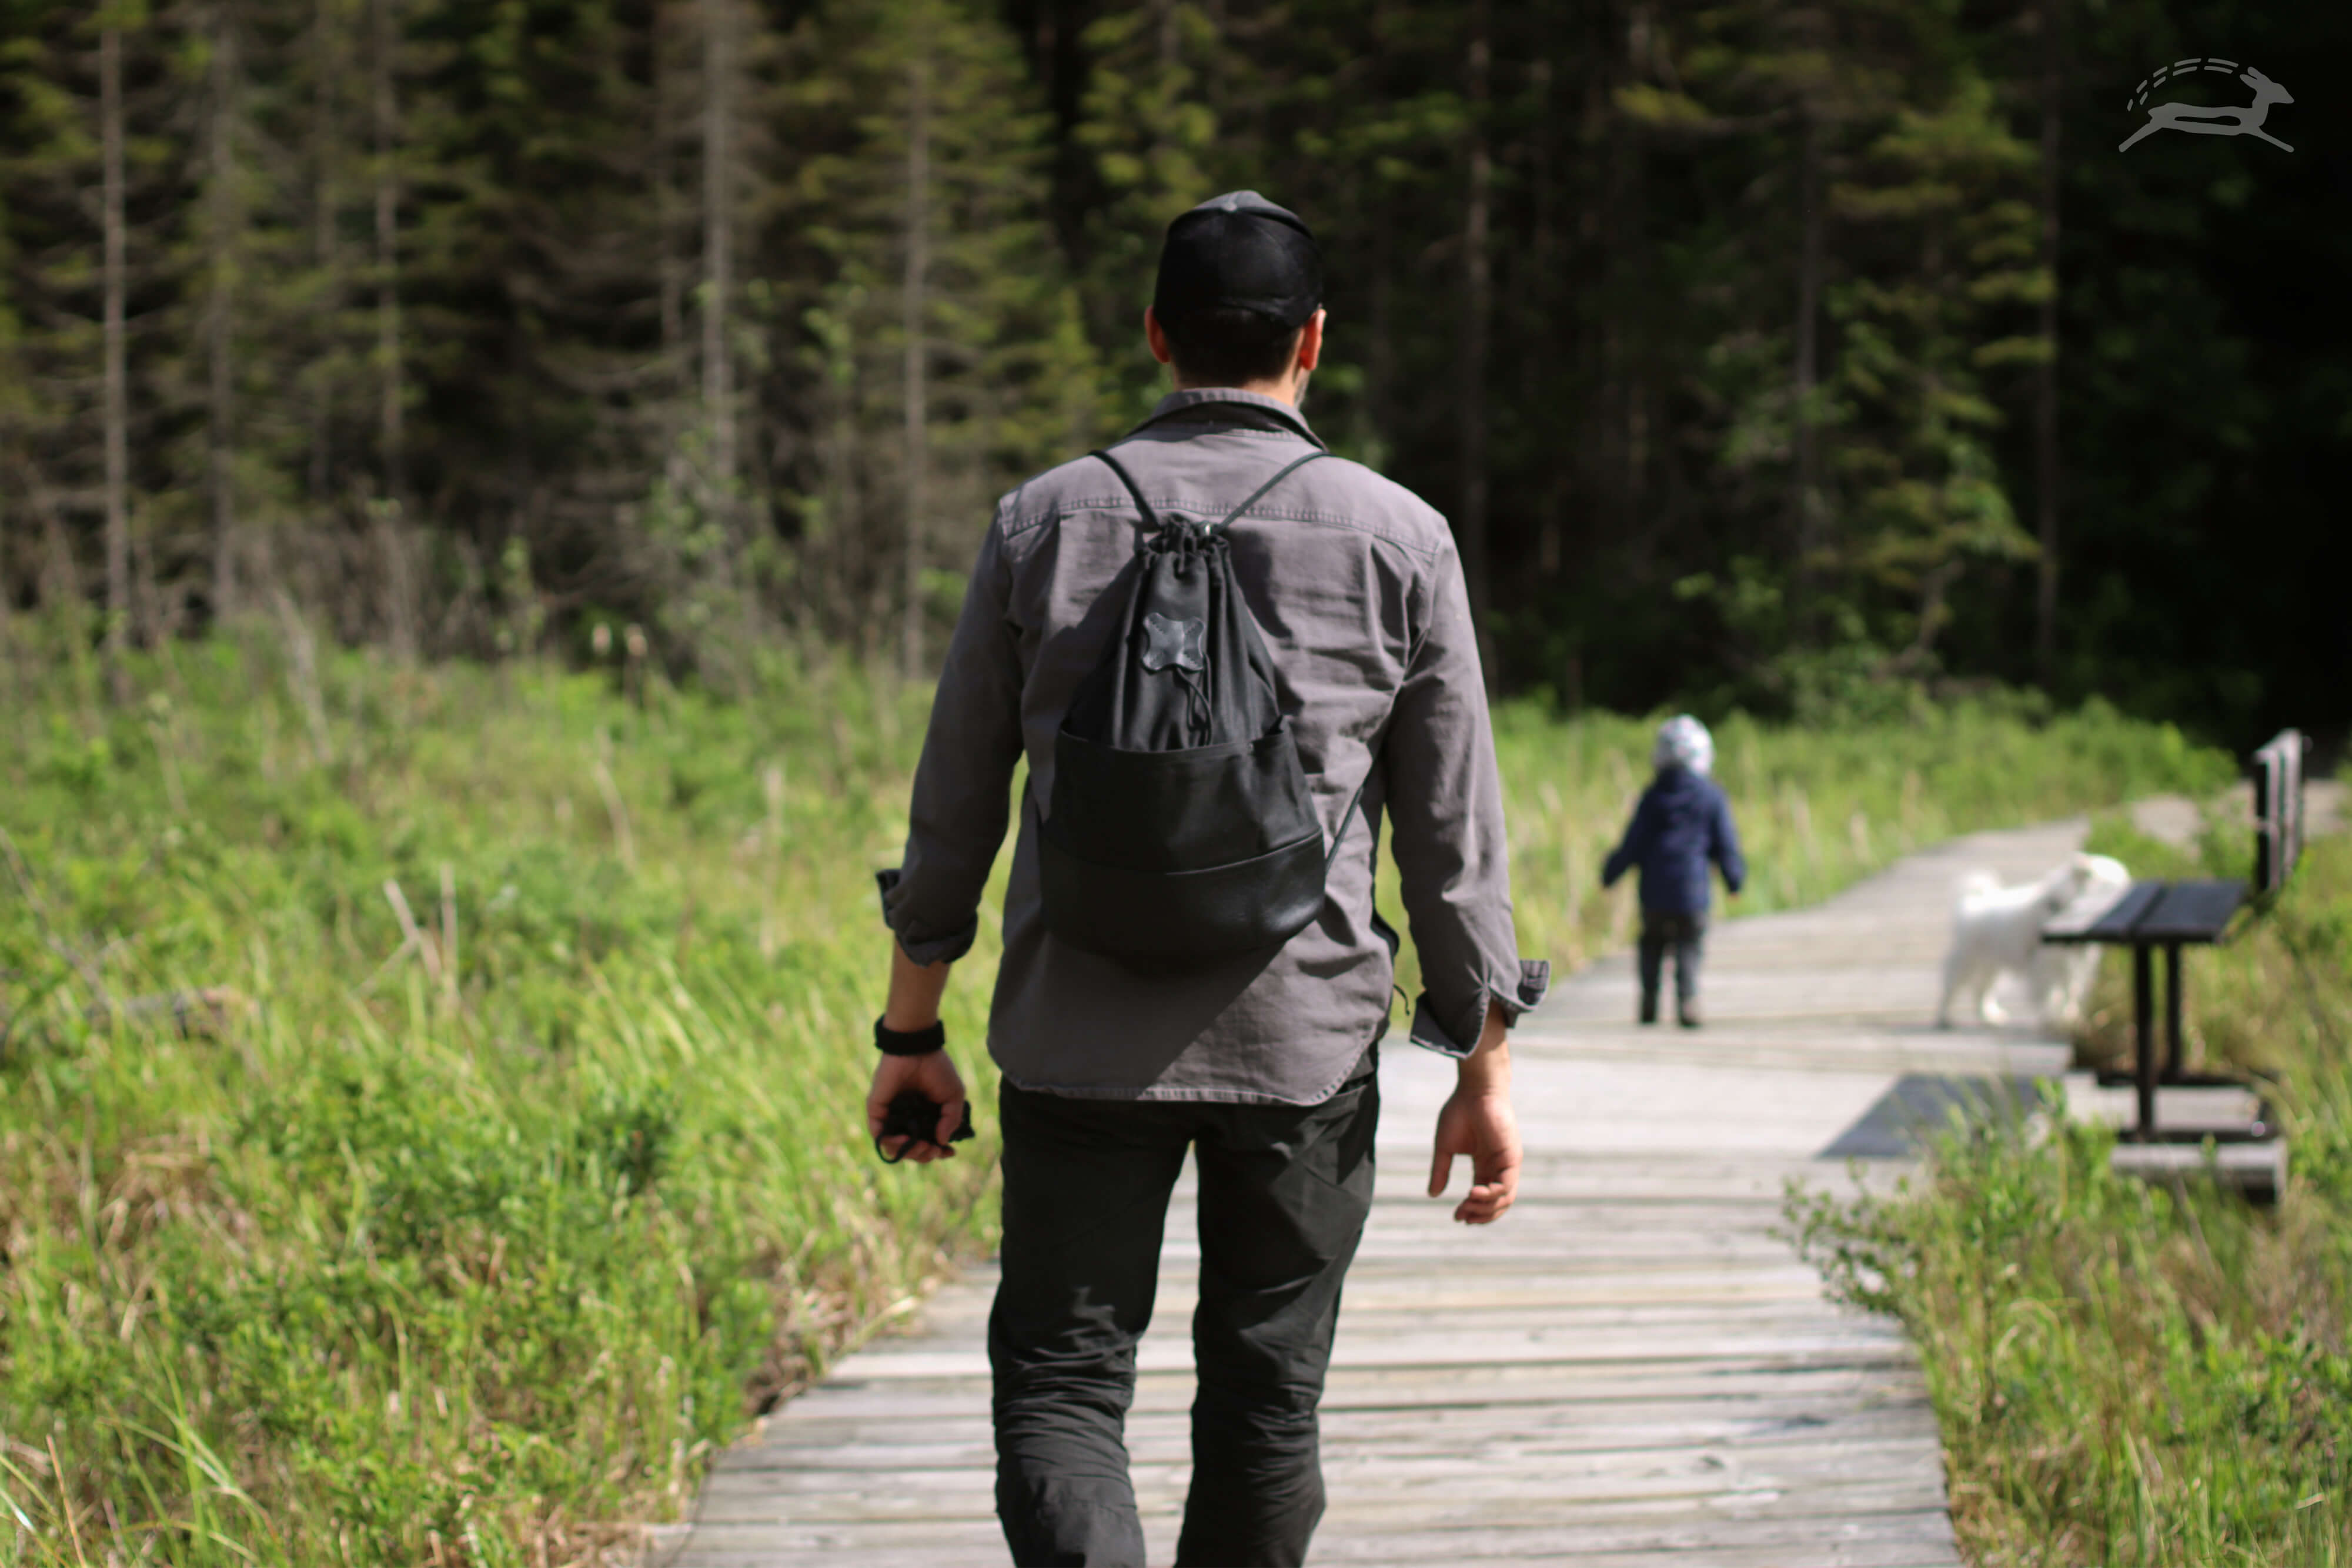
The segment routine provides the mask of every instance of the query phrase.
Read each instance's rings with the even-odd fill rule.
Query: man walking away
[[[1443,1193],[1455,1155],[1470,1156],[1474,1181],[1455,1219],[1491,1224],[1512,1205],[1521,1153],[1508,1098],[1507,1027],[1544,992],[1547,968],[1517,957],[1499,783],[1463,573],[1444,519],[1402,487],[1326,453],[1297,406],[1324,345],[1321,258],[1303,220],[1244,191],[1181,214],[1167,231],[1144,336],[1176,389],[1114,447],[1034,476],[1003,499],[982,545],[929,721],[901,869],[883,878],[894,953],[867,1119],[878,1137],[891,1100],[915,1088],[940,1106],[932,1138],[883,1140],[918,1162],[940,1157],[965,1106],[937,1012],[950,967],[973,942],[980,898],[1008,821],[1014,763],[1027,761],[987,1044],[1003,1072],[1003,1242],[990,1332],[1000,1521],[1017,1564],[1142,1564],[1146,1557],[1123,1441],[1139,1338],[1151,1319],[1167,1205],[1189,1148],[1198,1167],[1201,1263],[1191,1490],[1175,1561],[1220,1568],[1301,1563],[1325,1505],[1316,1425],[1344,1278],[1370,1207],[1378,1042],[1387,1025],[1397,936],[1373,911],[1375,847],[1385,815],[1424,982],[1411,1038],[1458,1060],[1458,1086],[1438,1118],[1430,1195]],[[1324,860],[1272,946],[1177,962],[1108,956],[1069,903],[1072,832],[1158,831],[1163,814],[1055,791],[1057,755],[1100,768],[1184,752],[1110,752],[1078,735],[1072,701],[1107,662],[1181,736],[1226,708],[1239,650],[1280,711],[1264,743]],[[1254,627],[1207,637],[1178,613],[1142,615],[1142,592],[1177,593],[1196,559],[1234,584],[1209,619],[1233,629],[1233,595]],[[1148,927],[1165,908],[1140,898],[1105,906],[1106,917]],[[1213,838],[1234,799],[1180,802]],[[1230,768],[1234,749],[1180,737],[1203,763]]]
[[[1662,724],[1654,750],[1654,779],[1643,794],[1622,841],[1603,865],[1602,886],[1612,886],[1629,868],[1640,867],[1641,930],[1639,939],[1640,1023],[1657,1022],[1663,963],[1669,951],[1674,957],[1678,1020],[1685,1029],[1700,1027],[1699,973],[1710,901],[1709,863],[1720,868],[1729,894],[1738,895],[1747,873],[1726,793],[1709,776],[1714,751],[1711,735],[1696,718],[1683,714]]]

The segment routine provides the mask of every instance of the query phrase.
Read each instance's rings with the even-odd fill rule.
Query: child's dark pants
[[[1146,1559],[1122,1431],[1134,1390],[1136,1342],[1151,1320],[1166,1210],[1189,1144],[1199,1169],[1200,1303],[1192,1322],[1198,1387],[1192,1417],[1192,1479],[1175,1563],[1231,1568],[1301,1564],[1325,1505],[1316,1422],[1345,1277],[1371,1202],[1378,1089],[1370,1058],[1331,1098],[1313,1106],[1072,1099],[1003,1086],[1003,1225],[1002,1278],[988,1332],[994,1382],[998,1513],[1016,1564],[1142,1565]]]
[[[1687,1004],[1696,999],[1706,922],[1706,913],[1680,915],[1643,911],[1638,944],[1639,972],[1643,1018],[1654,1017],[1664,958],[1670,950],[1675,959],[1675,992],[1678,1001]]]

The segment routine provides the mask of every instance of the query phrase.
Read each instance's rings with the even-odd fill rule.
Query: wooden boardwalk
[[[1493,1228],[1454,1226],[1451,1205],[1423,1197],[1432,1120],[1451,1083],[1450,1064],[1398,1041],[1385,1048],[1378,1201],[1347,1295],[1323,1420],[1329,1509],[1313,1555],[1326,1564],[1573,1563],[1581,1568],[1914,1568],[1956,1564],[1935,1426],[1909,1347],[1893,1325],[1834,1310],[1776,1231],[1786,1178],[1843,1185],[1843,1166],[1817,1156],[1906,1073],[2040,1074],[2063,1069],[2065,1049],[2022,1037],[1928,1028],[1956,879],[1980,865],[2015,880],[2042,873],[2080,839],[2077,823],[1965,839],[1922,854],[1811,911],[1722,923],[1709,939],[1706,1030],[1635,1029],[1630,961],[1613,957],[1566,980],[1515,1036],[1516,1090],[1529,1158],[1517,1209]],[[917,1329],[852,1355],[719,1463],[674,1568],[956,1568],[1007,1561],[995,1521],[983,1327],[994,1275],[979,1267],[935,1295]],[[1129,1437],[1154,1563],[1171,1558],[1188,1472],[1189,1326],[1196,1259],[1188,1190],[1180,1189]]]

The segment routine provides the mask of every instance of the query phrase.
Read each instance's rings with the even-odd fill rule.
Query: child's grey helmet
[[[1703,776],[1710,771],[1714,756],[1714,741],[1705,726],[1695,717],[1685,713],[1664,722],[1659,728],[1653,757],[1654,767],[1680,766]]]

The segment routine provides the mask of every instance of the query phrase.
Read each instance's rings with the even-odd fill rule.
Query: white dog
[[[1955,908],[1953,940],[1943,968],[1943,993],[1936,1019],[1939,1027],[1952,1027],[1956,1005],[1963,1017],[1995,1026],[2009,1019],[1994,995],[2003,976],[2015,975],[2025,984],[2043,1026],[2070,1029],[2077,1022],[2099,963],[2096,947],[2046,947],[2041,941],[2042,927],[2063,914],[2086,920],[2114,903],[2131,884],[2128,870],[2111,857],[2079,853],[2036,883],[2005,887],[1992,873],[1977,872],[1963,879]]]

